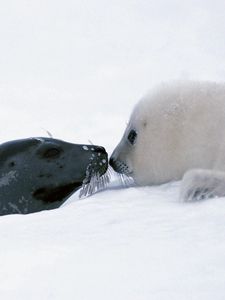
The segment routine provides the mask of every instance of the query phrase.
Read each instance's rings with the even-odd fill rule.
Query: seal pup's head
[[[136,105],[132,113],[128,124],[123,135],[121,140],[114,150],[110,158],[109,162],[113,169],[120,174],[124,174],[132,178],[136,184],[144,185],[149,182],[146,182],[146,177],[148,180],[148,174],[149,154],[151,150],[151,142],[149,130],[149,109],[147,104],[145,100],[143,99]]]
[[[32,138],[13,141],[0,145],[0,215],[16,213],[29,213],[59,207],[70,195],[81,187],[84,183],[87,184],[92,180],[92,176],[100,178],[106,172],[108,165],[107,153],[104,148],[99,146],[74,144],[51,138],[42,138]]]

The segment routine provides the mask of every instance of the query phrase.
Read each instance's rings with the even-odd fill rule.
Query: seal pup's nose
[[[114,170],[115,171],[119,173],[120,173],[121,169],[120,171],[120,164],[115,158],[111,156],[109,160],[109,164]]]
[[[111,156],[109,162],[110,166],[113,167],[115,162],[114,158]]]
[[[118,173],[123,174],[130,175],[132,171],[131,170],[129,166],[124,162],[114,158],[112,155],[109,160],[109,163],[112,168]]]

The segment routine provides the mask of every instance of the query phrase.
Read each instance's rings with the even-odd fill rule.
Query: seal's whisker
[[[92,141],[89,139],[88,138],[88,142],[92,145],[94,145]]]
[[[106,188],[106,187],[110,181],[110,177],[108,173],[108,170],[104,175],[100,176],[99,172],[91,174],[87,171],[86,173],[88,177],[86,177],[86,178],[83,182],[83,184],[80,191],[79,198],[80,198],[92,195],[92,194],[97,192]],[[87,181],[88,179],[87,178],[90,178],[88,184]]]
[[[49,138],[53,138],[53,134],[51,132],[44,128],[42,128],[47,134]]]
[[[109,166],[107,172],[109,179],[113,178],[112,177],[112,175],[114,172],[111,166]]]
[[[117,173],[119,180],[122,186],[127,187],[131,186],[133,182],[132,178],[129,176],[125,174]]]

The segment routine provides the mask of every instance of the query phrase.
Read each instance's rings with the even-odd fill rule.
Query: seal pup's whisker
[[[133,179],[129,176],[123,173],[124,174],[120,173],[121,174],[117,173],[117,175],[122,186],[127,187],[131,186],[133,183]]]

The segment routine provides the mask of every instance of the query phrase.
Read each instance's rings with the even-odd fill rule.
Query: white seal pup
[[[163,84],[154,90],[147,96],[142,99],[135,107],[131,115],[130,120],[121,141],[115,149],[110,159],[110,164],[117,172],[131,176],[136,184],[141,185],[155,185],[182,179],[180,197],[184,200],[188,201],[202,199],[215,196],[225,196],[225,84],[209,82],[196,82],[188,81],[186,82],[176,82],[169,84]]]

